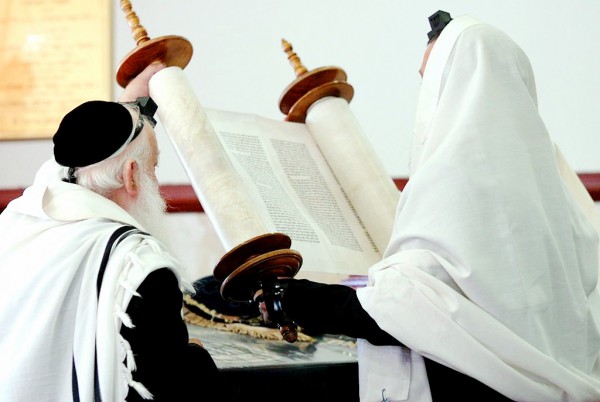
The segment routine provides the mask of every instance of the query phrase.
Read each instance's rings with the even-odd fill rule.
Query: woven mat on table
[[[246,335],[261,339],[278,340],[284,340],[278,329],[268,325],[264,322],[256,304],[249,302],[230,302],[223,299],[220,293],[220,282],[211,275],[197,280],[193,283],[196,293],[192,295],[188,293],[184,295],[184,300],[183,316],[185,321],[190,324]],[[297,342],[316,342],[315,338],[304,333],[299,328]]]

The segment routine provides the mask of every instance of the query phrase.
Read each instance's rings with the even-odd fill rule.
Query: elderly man
[[[182,291],[190,283],[177,261],[153,234],[160,234],[160,221],[166,205],[160,195],[155,172],[159,153],[154,131],[156,106],[148,96],[148,83],[153,74],[165,66],[153,63],[127,86],[119,102],[91,101],[78,106],[64,116],[53,138],[55,155],[40,168],[32,186],[19,198],[10,203],[0,217],[0,355],[4,361],[0,368],[0,401],[111,401],[152,399],[157,400],[215,400],[210,391],[217,388],[217,369],[211,357],[198,340],[190,340],[181,315]],[[209,384],[199,393],[198,385]]]

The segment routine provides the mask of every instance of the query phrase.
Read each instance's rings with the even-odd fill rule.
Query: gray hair
[[[143,162],[148,160],[151,156],[150,135],[154,135],[151,130],[143,130],[137,138],[125,147],[123,151],[101,162],[77,169],[75,174],[78,184],[108,198],[113,191],[123,187],[123,180],[122,173],[124,165],[128,160],[133,159],[137,161],[140,166],[146,166]]]

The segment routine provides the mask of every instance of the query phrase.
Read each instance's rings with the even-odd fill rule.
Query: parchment
[[[233,168],[212,126],[181,68],[172,66],[165,68],[154,75],[149,83],[150,95],[158,106],[158,114],[160,121],[164,126],[191,182],[193,188],[216,231],[226,251],[254,237],[268,232],[255,208],[245,192],[239,177]]]
[[[316,102],[307,110],[306,125],[335,174],[340,183],[380,252],[383,253],[389,241],[394,223],[395,213],[400,194],[391,177],[376,154],[357,120],[351,111],[348,102],[342,98],[332,97],[326,97]]]
[[[257,236],[280,231],[291,237],[292,245],[303,257],[302,271],[349,275],[365,275],[370,266],[379,261],[390,235],[399,193],[392,180],[377,158],[344,100],[337,98],[327,99],[308,113],[315,115],[305,124],[274,120],[256,115],[202,108],[183,71],[178,67],[168,67],[155,74],[150,81],[150,94],[159,106],[158,114],[179,156],[194,189],[224,247],[227,251]]]

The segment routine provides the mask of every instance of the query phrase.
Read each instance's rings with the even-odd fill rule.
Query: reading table
[[[327,336],[318,337],[316,342],[301,342],[289,343],[283,340],[269,340],[188,324],[189,336],[200,339],[211,354],[222,374],[224,383],[221,401],[238,401],[255,400],[263,402],[272,401],[304,401],[308,402],[333,401],[358,401],[358,366],[354,338]]]

